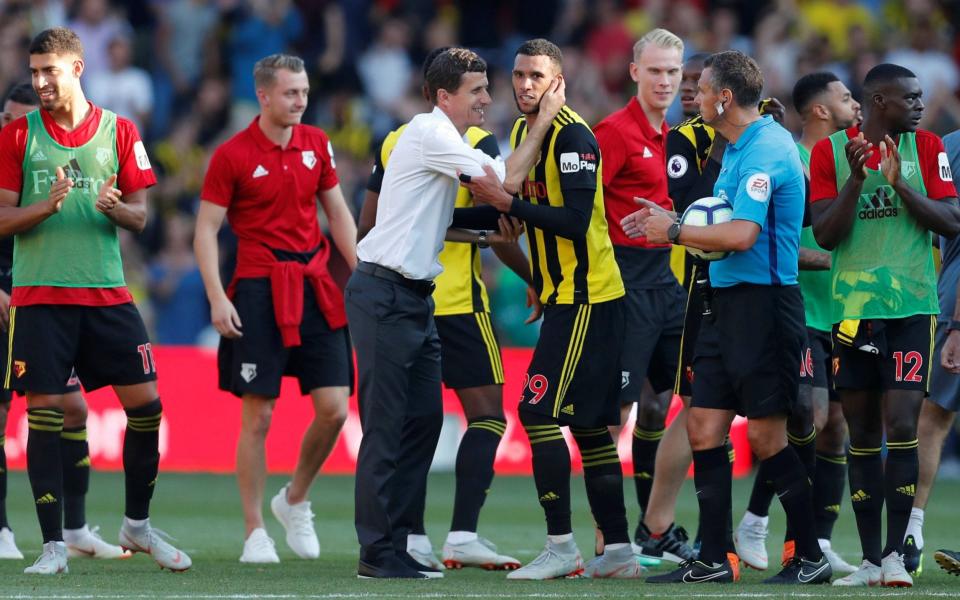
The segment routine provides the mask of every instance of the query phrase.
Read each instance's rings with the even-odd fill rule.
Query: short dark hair
[[[883,85],[904,78],[916,78],[916,75],[910,70],[902,66],[891,63],[881,63],[872,68],[867,74],[864,80],[863,87],[866,92],[871,92]]]
[[[74,54],[82,59],[84,55],[83,46],[79,37],[73,30],[65,27],[54,27],[42,31],[34,37],[29,46],[29,55],[46,54],[55,54],[59,55]]]
[[[760,68],[753,59],[740,51],[730,50],[713,54],[704,61],[704,68],[710,67],[712,71],[711,85],[715,92],[725,88],[731,90],[735,104],[744,107],[757,106],[761,98],[764,82]]]
[[[558,69],[562,68],[563,58],[562,53],[559,47],[555,44],[543,38],[537,38],[523,42],[518,48],[515,55],[534,56],[547,56],[554,62]]]
[[[443,47],[439,47],[432,50],[428,53],[424,59],[422,67],[422,74],[425,81],[430,67],[438,56],[444,52],[452,48],[451,46],[445,46]]]
[[[684,61],[684,65],[697,63],[698,64],[703,64],[711,54],[703,52],[697,52],[690,56]]]
[[[9,101],[24,105],[35,106],[39,106],[39,99],[35,91],[30,83],[20,83],[13,86],[6,95],[4,102]]]
[[[802,115],[809,108],[815,98],[821,94],[827,91],[829,84],[839,81],[839,78],[831,72],[824,71],[806,74],[798,80],[795,85],[792,94],[792,98],[795,110]]]
[[[449,92],[454,92],[459,88],[463,75],[470,72],[485,73],[487,69],[487,64],[478,54],[465,48],[453,47],[439,53],[427,70],[426,77],[426,84],[431,102],[436,102],[438,91],[443,88]]]

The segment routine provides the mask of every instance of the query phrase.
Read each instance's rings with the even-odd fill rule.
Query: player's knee
[[[888,423],[886,427],[886,434],[888,442],[905,442],[917,439],[917,425],[914,420],[913,422],[902,422]]]
[[[557,420],[549,416],[525,409],[524,405],[521,405],[518,411],[518,415],[521,425],[525,428],[532,426],[557,424]]]
[[[637,425],[645,429],[652,430],[662,429],[665,425],[668,407],[659,402],[642,402],[637,405]]]
[[[318,407],[315,413],[315,422],[319,425],[325,428],[338,430],[342,428],[348,416],[348,411],[346,403],[330,403],[322,407]]]
[[[255,408],[247,407],[243,414],[242,421],[242,427],[245,432],[256,437],[265,438],[271,425],[273,408],[271,403],[266,402],[259,403]]]

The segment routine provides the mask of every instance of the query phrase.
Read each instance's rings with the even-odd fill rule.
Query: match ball
[[[731,206],[726,200],[716,197],[704,197],[693,202],[684,212],[680,220],[682,225],[699,227],[728,222],[732,219],[733,211]],[[687,252],[696,257],[708,261],[716,261],[727,257],[732,253],[719,251],[709,252],[691,247],[686,247]]]

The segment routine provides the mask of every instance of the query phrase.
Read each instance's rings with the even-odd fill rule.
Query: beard
[[[535,107],[528,110],[524,110],[521,106],[519,99],[518,98],[515,89],[513,93],[516,106],[518,110],[521,114],[530,115],[538,114],[539,112],[540,102],[538,101]]]

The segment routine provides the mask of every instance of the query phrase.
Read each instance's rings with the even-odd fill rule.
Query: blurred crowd
[[[251,70],[257,59],[275,52],[293,52],[306,59],[311,79],[311,101],[304,121],[324,128],[333,142],[341,185],[357,214],[378,142],[391,130],[426,108],[419,95],[421,60],[432,47],[455,45],[470,46],[488,60],[494,106],[487,112],[487,127],[497,134],[506,152],[506,135],[516,115],[509,74],[516,45],[531,37],[546,37],[563,47],[568,104],[592,124],[623,105],[635,91],[627,70],[634,41],[647,30],[660,25],[684,38],[687,55],[734,48],[755,56],[764,72],[767,95],[780,98],[788,107],[787,127],[799,129],[788,103],[794,81],[805,73],[824,69],[834,71],[857,95],[865,72],[879,62],[896,62],[916,72],[924,89],[925,117],[921,126],[941,134],[960,127],[960,35],[960,0],[272,0],[0,0],[0,91],[29,78],[27,48],[32,35],[49,26],[66,24],[79,34],[86,51],[84,86],[89,99],[135,121],[147,145],[160,183],[150,192],[152,214],[147,232],[122,241],[128,281],[158,344],[215,343],[202,284],[191,249],[193,222],[207,160],[217,145],[248,124],[258,111]],[[492,258],[485,273],[502,342],[506,345],[529,345],[537,333],[523,325],[525,286]],[[232,242],[229,231],[222,238],[225,276],[229,277]],[[679,106],[671,114],[671,124],[680,120]]]

